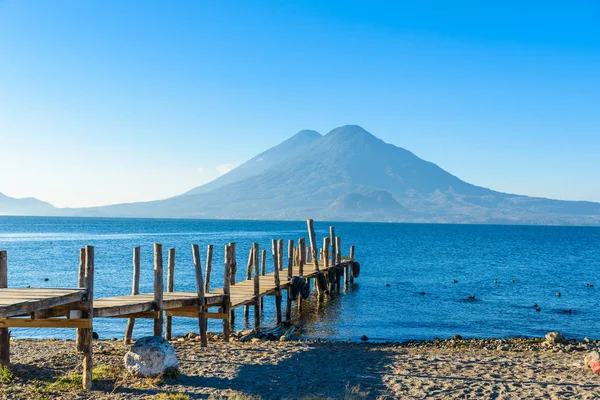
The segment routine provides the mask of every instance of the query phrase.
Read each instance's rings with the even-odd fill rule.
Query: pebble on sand
[[[369,339],[366,335],[362,335],[364,336],[361,336],[361,340],[364,341],[368,341]]]

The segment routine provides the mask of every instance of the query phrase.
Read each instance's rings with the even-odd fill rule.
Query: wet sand
[[[173,340],[180,364],[179,378],[151,379],[135,378],[128,375],[122,366],[122,359],[128,347],[117,341],[95,341],[94,346],[94,366],[99,368],[93,390],[89,393],[81,392],[77,385],[54,384],[66,375],[80,372],[81,357],[74,353],[74,342],[15,340],[11,342],[13,382],[0,384],[0,398],[118,399],[185,398],[173,396],[178,393],[194,398],[279,399],[321,399],[326,398],[359,399],[483,398],[500,399],[548,398],[553,399],[575,398],[588,399],[600,398],[600,376],[583,369],[583,359],[588,352],[598,348],[598,342],[589,342],[549,345],[540,339],[476,340],[457,340],[396,344],[301,341],[210,342],[208,348],[202,349],[196,339]]]

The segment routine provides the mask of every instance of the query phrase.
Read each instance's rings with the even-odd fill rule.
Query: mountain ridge
[[[424,160],[408,150],[385,142],[357,125],[346,125],[333,129],[324,135],[314,131],[301,131],[279,144],[261,153],[213,181],[170,199],[80,209],[58,210],[65,215],[93,216],[210,218],[231,219],[303,219],[307,217],[335,220],[410,222],[475,223],[561,224],[600,225],[600,203],[591,202],[554,200],[500,192],[466,182],[429,161]]]

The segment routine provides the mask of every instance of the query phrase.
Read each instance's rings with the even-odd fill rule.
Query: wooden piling
[[[349,257],[351,261],[354,261],[355,253],[355,247],[353,246],[351,246],[350,249]],[[353,283],[354,281],[354,276],[353,278],[352,274],[348,274],[350,275],[350,283]]]
[[[341,239],[338,235],[336,238],[336,265],[340,265],[341,261],[341,242],[340,244]],[[340,273],[342,273],[342,271],[340,268],[336,273],[339,278],[336,282],[336,289],[339,294],[340,291],[341,282],[341,278]]]
[[[279,239],[278,242],[278,263],[280,271],[283,271],[283,239]]]
[[[163,262],[162,245],[154,242],[154,285],[153,289],[154,297],[155,309],[158,313],[158,317],[154,319],[154,336],[162,336],[163,326],[163,292],[164,288],[163,279]]]
[[[235,255],[235,243],[230,243],[225,248],[224,273],[224,281],[223,292],[224,296],[222,312],[226,317],[223,321],[223,332],[224,340],[228,342],[230,338],[231,322],[230,320],[232,316],[230,294],[230,287],[234,281],[232,281],[231,275],[233,268]]]
[[[211,244],[212,245],[208,245],[207,250],[206,265],[205,270],[205,293],[209,293],[210,291],[210,282],[212,269],[213,249],[213,245]]]
[[[84,329],[81,335],[83,356],[83,362],[82,385],[84,390],[88,390],[91,389],[92,383],[92,371],[93,367],[92,352],[93,326],[93,302],[94,280],[94,247],[90,246],[85,246],[85,277],[86,299],[87,307],[86,318],[90,318],[90,327]]]
[[[335,267],[337,263],[336,260],[336,240],[335,231],[333,226],[330,226],[330,234],[331,254],[331,260],[332,262],[330,266]],[[335,285],[331,285],[331,292],[335,289]],[[330,273],[334,273],[332,270]]]
[[[316,237],[314,227],[314,223],[312,219],[307,219],[307,225],[309,236],[310,245],[310,249],[314,266],[314,271],[319,271],[319,267],[318,250],[316,242]],[[320,299],[322,294],[320,287],[318,283],[318,277],[315,280],[315,286],[318,298]]]
[[[0,328],[0,366],[9,368],[10,364],[10,336],[8,328]],[[8,286],[7,275],[8,277],[7,268],[7,251],[0,251],[0,288],[7,288]]]
[[[272,251],[274,270],[274,282],[276,290],[275,294],[276,314],[276,324],[278,325],[282,322],[281,303],[280,277],[279,275],[280,269],[279,262],[278,245],[277,240],[272,240]]]
[[[246,280],[250,280],[252,276],[252,269],[254,261],[254,251],[252,247],[251,246],[249,253],[247,265],[246,276]],[[244,312],[244,319],[247,321],[249,317],[249,305],[245,305]]]
[[[231,249],[231,262],[229,270],[230,278],[230,286],[235,286],[236,282],[237,270],[237,259],[236,242],[230,242],[229,245]],[[235,323],[235,309],[231,309],[229,306],[230,311],[228,315],[230,328],[230,331],[233,330]],[[229,302],[230,305],[230,299]]]
[[[294,241],[289,239],[288,244],[288,258],[287,275],[287,279],[289,283],[292,278],[293,273],[294,251]],[[289,322],[291,321],[292,301],[290,295],[290,285],[288,285],[286,304],[286,321]]]
[[[132,295],[136,295],[139,294],[140,270],[140,247],[135,247],[133,250],[133,267],[132,290]],[[135,318],[128,318],[125,334],[124,341],[125,344],[130,344],[135,323]]]
[[[176,248],[169,248],[168,259],[167,284],[167,292],[172,293],[174,290],[174,282],[175,262],[175,258]],[[171,340],[172,328],[172,316],[166,316],[166,321],[165,340]]]
[[[264,248],[261,252],[261,276],[265,276],[266,274],[266,264],[267,250],[265,249]],[[261,297],[260,303],[261,301],[261,313],[264,308],[264,297]]]
[[[306,261],[306,248],[305,239],[301,237],[298,241],[299,245],[298,247],[299,259],[299,275],[302,279],[303,278],[305,259]],[[301,296],[298,296],[297,305],[298,303],[298,311],[301,312],[302,310],[302,304],[303,300]]]
[[[196,282],[198,299],[198,324],[200,333],[201,341],[201,347],[207,347],[207,327],[205,319],[206,318],[205,311],[205,298],[204,285],[199,247],[197,244],[193,244],[192,247],[193,260],[195,271]]]
[[[85,288],[85,248],[80,248],[80,255],[78,273],[78,288]],[[76,329],[76,347],[77,351],[82,351],[82,337],[80,331]],[[78,310],[73,312],[73,318],[83,318],[83,312]]]
[[[254,329],[258,331],[260,327],[261,308],[260,295],[260,287],[259,260],[259,247],[258,243],[253,243],[253,252],[254,274]]]

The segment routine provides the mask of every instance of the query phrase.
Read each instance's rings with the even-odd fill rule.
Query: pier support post
[[[333,226],[330,226],[330,234],[331,254],[332,264],[330,266],[335,267],[337,263],[336,260],[336,241],[335,230]],[[330,286],[330,291],[332,294],[335,289],[336,288],[334,284],[333,284],[331,285]],[[336,273],[332,271],[331,271],[328,273]]]
[[[84,316],[90,319],[90,328],[82,329],[80,333],[81,341],[81,349],[83,353],[83,362],[82,385],[83,389],[87,390],[91,389],[92,383],[92,371],[93,367],[92,354],[93,324],[93,302],[94,280],[94,246],[85,246],[85,284],[86,294],[87,310]]]
[[[195,273],[197,289],[198,301],[198,324],[200,333],[201,341],[201,347],[207,347],[207,328],[205,310],[205,297],[200,254],[198,245],[194,244],[192,245],[193,261],[195,269]]]
[[[299,277],[303,279],[303,274],[305,261],[306,257],[306,246],[305,239],[301,237],[298,241],[299,273]],[[298,301],[297,299],[298,307],[298,311],[301,312],[302,310],[302,304],[303,300],[301,296],[298,296]]]
[[[230,286],[235,286],[236,282],[237,268],[237,258],[236,243],[234,242],[229,243],[231,250],[232,259],[230,267]],[[230,308],[229,319],[230,326],[230,330],[234,330],[235,320],[235,309]]]
[[[162,245],[154,242],[154,285],[153,289],[155,307],[158,314],[157,318],[154,319],[154,336],[162,336],[163,332],[163,293],[164,289],[163,278],[163,262]]]
[[[315,271],[319,271],[318,248],[316,242],[316,237],[314,227],[314,223],[312,219],[307,219],[307,224],[309,236],[310,246]],[[321,299],[321,291],[316,278],[315,278],[315,286],[317,290],[318,298]]]
[[[231,275],[234,262],[235,243],[230,243],[225,248],[224,273],[224,283],[223,290],[224,298],[222,310],[226,317],[223,321],[223,332],[224,340],[228,343],[230,336],[231,323],[230,319],[232,314],[231,311],[230,288],[232,281]]]
[[[288,244],[288,256],[287,277],[288,283],[292,280],[293,273],[294,249],[294,241],[289,239]],[[286,304],[286,322],[291,322],[292,302],[290,295],[290,285],[288,285]]]
[[[341,259],[341,239],[338,235],[336,238],[336,265],[340,265],[342,260]],[[336,285],[336,290],[339,294],[340,290],[341,284],[341,275],[342,271],[343,270],[339,269],[336,272],[336,278],[337,276]]]
[[[8,328],[0,328],[0,366],[5,367],[10,367],[10,337]],[[7,275],[7,251],[0,251],[0,288],[8,288]]]
[[[251,246],[249,253],[247,265],[246,276],[246,280],[250,280],[252,276],[252,269],[254,261],[254,251],[252,247]],[[249,305],[245,305],[244,308],[244,318],[246,322],[248,321],[249,317]]]
[[[355,247],[353,246],[351,246],[350,249],[349,257],[351,261],[354,261],[355,253]],[[349,273],[350,279],[350,283],[352,283],[354,282],[354,278],[351,273],[350,275]]]
[[[265,276],[266,274],[266,266],[267,250],[265,249],[264,248],[261,252],[261,276]],[[261,297],[261,301],[260,299],[261,305],[261,314],[264,307],[264,297]]]
[[[274,283],[276,291],[275,297],[276,313],[276,324],[278,325],[282,322],[281,301],[280,278],[279,274],[280,270],[279,261],[278,245],[277,240],[272,240],[272,253],[274,269]]]
[[[133,250],[133,267],[132,290],[132,295],[136,295],[139,294],[140,270],[140,247],[135,247]],[[125,344],[131,344],[132,335],[134,328],[135,322],[135,318],[128,318],[125,334],[124,341]]]
[[[259,259],[259,247],[258,243],[253,243],[253,253],[254,275],[254,295],[255,299],[254,304],[254,328],[257,332],[260,327],[261,308],[260,287],[260,282]]]
[[[85,288],[86,283],[85,278],[85,248],[80,248],[80,256],[78,272],[78,281],[77,288]],[[76,331],[76,339],[75,339],[77,351],[82,351],[82,343],[83,339],[81,335],[81,332],[78,328]],[[83,318],[83,312],[78,310],[72,312],[75,314],[72,314],[74,318]]]
[[[282,271],[283,271],[283,239],[279,239],[277,245],[278,243],[278,260],[279,270]]]
[[[175,262],[175,258],[176,248],[169,248],[168,259],[167,284],[167,292],[171,293],[174,292],[174,278]],[[166,316],[166,323],[165,340],[171,340],[172,332],[172,316]]]
[[[207,248],[206,264],[205,269],[205,293],[209,293],[210,291],[210,284],[212,268],[213,253],[214,247],[213,249],[213,245],[208,245]]]

